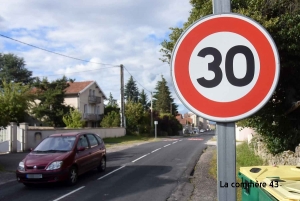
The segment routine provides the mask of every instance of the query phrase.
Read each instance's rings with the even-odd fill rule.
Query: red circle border
[[[184,36],[177,45],[179,46],[172,63],[175,77],[175,83],[183,98],[193,107],[197,110],[209,116],[220,118],[231,118],[242,115],[255,108],[261,103],[272,88],[277,71],[275,53],[267,37],[255,26],[247,21],[240,18],[225,16],[220,16],[222,17],[212,18],[197,25]],[[218,102],[208,99],[198,92],[190,80],[189,71],[189,63],[190,57],[194,49],[199,42],[209,35],[218,32],[232,32],[240,35],[246,38],[255,48],[259,56],[260,64],[260,73],[255,85],[250,92],[240,99],[230,102]]]

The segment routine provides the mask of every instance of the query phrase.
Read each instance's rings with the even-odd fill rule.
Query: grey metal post
[[[157,137],[157,124],[155,124],[155,140]]]
[[[232,201],[236,200],[236,188],[231,186],[232,182],[236,182],[236,146],[235,125],[234,121],[229,123],[217,123],[217,165],[218,181],[217,185],[218,195],[218,201]],[[231,7],[230,0],[213,0],[213,14],[231,13]]]

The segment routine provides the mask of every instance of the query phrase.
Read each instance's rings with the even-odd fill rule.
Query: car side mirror
[[[77,151],[84,151],[85,149],[85,147],[81,147],[77,148]]]

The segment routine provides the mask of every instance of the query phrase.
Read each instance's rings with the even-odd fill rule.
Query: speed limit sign
[[[196,114],[207,119],[219,122],[231,122],[245,118],[255,113],[268,101],[275,89],[279,78],[279,58],[277,49],[273,40],[267,31],[259,24],[250,18],[240,15],[231,13],[227,14],[211,15],[201,19],[193,24],[181,35],[176,44],[173,51],[171,61],[171,72],[173,81],[177,95],[185,106]]]

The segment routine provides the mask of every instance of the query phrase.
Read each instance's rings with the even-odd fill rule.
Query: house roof
[[[66,89],[65,93],[68,94],[73,94],[81,92],[83,90],[92,83],[94,82],[92,81],[85,81],[81,82],[70,82],[69,84],[70,86],[66,88]]]
[[[100,92],[101,93],[102,93],[104,97],[102,98],[107,99],[106,95],[105,94],[98,84],[97,83],[96,81],[83,81],[81,82],[71,82],[70,81],[69,86],[70,87],[66,88],[65,93],[68,94],[74,94],[81,93],[86,90],[88,89],[88,87],[95,83],[96,84],[96,88],[99,88]]]

